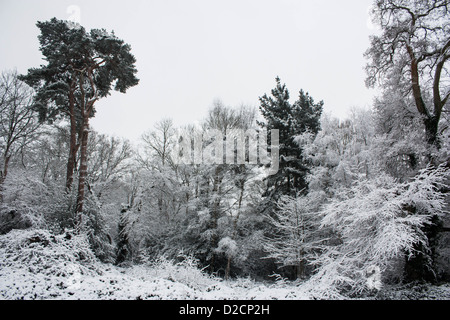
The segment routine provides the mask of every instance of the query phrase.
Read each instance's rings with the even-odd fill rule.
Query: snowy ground
[[[259,300],[282,299],[308,299],[296,288],[275,288],[262,285],[256,285],[250,281],[246,284],[242,281],[228,283],[221,281],[200,284],[196,283],[187,283],[187,281],[176,281],[164,278],[159,278],[152,275],[153,270],[141,267],[132,268],[127,270],[109,266],[98,275],[72,275],[68,277],[47,276],[38,274],[34,274],[25,269],[13,270],[7,269],[0,271],[0,296],[4,299],[68,299],[95,300],[99,299],[116,300],[134,300],[138,299],[147,300],[243,300],[252,299]]]
[[[199,270],[190,259],[178,264],[163,259],[147,266],[141,265],[128,268],[122,268],[98,262],[90,251],[84,238],[72,236],[68,240],[64,235],[54,236],[44,230],[28,231],[11,231],[0,237],[0,299],[127,299],[195,300],[221,300],[225,299],[236,300],[305,299],[311,297],[295,285],[278,285],[270,286],[256,283],[248,279],[227,282],[210,276]]]
[[[197,268],[192,260],[187,259],[178,264],[162,259],[150,265],[142,265],[126,268],[100,263],[93,255],[85,239],[78,236],[54,236],[45,230],[25,231],[21,230],[11,232],[0,237],[0,299],[51,299],[66,300],[70,299],[109,300],[113,299],[122,300],[148,299],[159,300],[306,300],[316,298],[318,293],[306,285],[297,286],[289,283],[278,283],[271,285],[258,283],[248,279],[225,281],[209,276]],[[384,299],[450,299],[450,285],[437,288],[422,287],[388,291],[378,297]]]
[[[68,299],[95,300],[100,299],[127,300],[146,299],[155,300],[194,300],[255,299],[259,300],[272,299],[298,299],[305,298],[294,289],[277,289],[264,286],[253,286],[247,287],[230,283],[218,282],[213,284],[198,286],[147,275],[152,271],[141,268],[134,268],[130,270],[121,270],[117,268],[111,267],[102,271],[102,275],[94,276],[90,275],[62,277],[34,275],[26,270],[16,270],[11,273],[7,270],[2,270],[0,276],[0,296],[4,299]]]

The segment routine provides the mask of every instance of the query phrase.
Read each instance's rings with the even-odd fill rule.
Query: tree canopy
[[[450,61],[450,0],[376,0],[372,11],[374,22],[381,26],[381,34],[372,36],[370,47],[365,54],[369,61],[366,69],[368,74],[366,85],[373,87],[378,82],[385,88],[395,87],[405,96],[412,96],[416,109],[423,118],[429,144],[438,145],[439,124],[444,106],[448,103],[450,95],[450,85],[447,80],[449,76],[448,62]]]

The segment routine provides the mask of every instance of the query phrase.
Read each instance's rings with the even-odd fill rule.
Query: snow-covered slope
[[[137,299],[152,300],[294,300],[323,299],[346,299],[335,292],[331,292],[311,282],[301,284],[279,281],[271,285],[257,282],[250,279],[242,279],[227,281],[211,276],[199,269],[192,258],[187,257],[179,263],[162,258],[145,264],[124,268],[102,263],[96,259],[85,237],[68,233],[56,236],[45,230],[14,230],[0,237],[0,299],[12,300],[17,299],[51,299],[66,300],[70,299],[93,300],[133,300]],[[450,299],[450,285],[436,287],[411,285],[406,287],[390,287],[370,299]]]
[[[305,291],[294,285],[283,285],[271,286],[260,284],[248,279],[226,282],[208,275],[196,267],[192,260],[186,259],[180,263],[160,259],[149,265],[142,265],[126,268],[122,268],[99,262],[94,256],[85,237],[67,234],[55,236],[44,230],[16,230],[0,237],[0,298],[5,299],[131,299],[155,299],[172,300],[177,299],[190,300],[199,299],[216,300],[229,299],[233,300],[300,299],[306,299],[310,297]]]

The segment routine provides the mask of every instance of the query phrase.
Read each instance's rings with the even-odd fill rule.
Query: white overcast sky
[[[37,22],[56,17],[60,19],[78,19],[86,29],[99,28],[114,30],[117,36],[130,44],[137,61],[139,84],[124,94],[115,93],[97,103],[97,113],[91,124],[97,131],[135,140],[161,118],[172,118],[177,126],[202,120],[215,99],[221,99],[226,105],[237,106],[244,104],[257,107],[260,97],[275,87],[275,77],[279,76],[290,90],[292,101],[296,98],[300,89],[309,92],[316,101],[323,100],[325,112],[343,118],[352,107],[368,107],[372,104],[373,92],[364,86],[366,60],[363,55],[369,45],[369,35],[374,32],[369,23],[368,9],[373,0],[165,0],[130,0],[126,1],[106,0],[0,0],[0,70],[15,69],[21,73],[45,63],[39,51]]]

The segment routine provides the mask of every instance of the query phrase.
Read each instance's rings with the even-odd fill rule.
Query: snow
[[[219,242],[218,247],[216,250],[217,252],[221,252],[225,253],[227,257],[233,257],[237,255],[238,251],[238,247],[236,241],[235,241],[229,237],[224,237],[226,238],[222,238]]]
[[[297,287],[274,288],[264,285],[260,285],[249,287],[243,286],[240,281],[225,282],[220,280],[198,288],[196,284],[178,282],[168,279],[152,276],[153,270],[149,268],[139,266],[126,269],[105,264],[100,275],[74,275],[69,277],[47,276],[30,272],[24,268],[13,269],[9,268],[2,269],[0,273],[0,296],[4,299],[53,299],[110,300],[133,300],[137,299],[148,300],[245,300],[308,299]]]
[[[68,233],[55,236],[44,230],[14,230],[0,237],[0,300],[161,300],[299,300],[322,299],[347,299],[345,297],[330,291],[322,290],[315,282],[289,282],[283,279],[272,283],[261,283],[248,278],[244,278],[227,281],[209,275],[199,268],[192,258],[186,257],[180,263],[161,258],[149,263],[124,268],[99,262],[94,256],[85,237]],[[450,285],[436,286],[426,286],[418,284],[407,287],[389,287],[369,299],[450,299]],[[379,285],[378,273],[376,269],[370,281],[375,288]]]
[[[330,263],[321,271],[327,274],[333,274],[333,277],[321,277],[320,273],[305,282],[290,282],[281,278],[276,281],[268,283],[257,282],[249,278],[243,278],[227,281],[210,275],[203,271],[192,257],[180,255],[181,260],[175,261],[163,257],[127,267],[120,267],[100,262],[91,250],[86,236],[73,234],[68,231],[60,235],[54,235],[46,230],[14,230],[0,237],[0,299],[13,300],[55,299],[60,300],[239,300],[298,300],[321,299],[348,299],[333,288],[336,281],[352,283],[351,279],[339,278],[334,270],[327,270],[336,267],[336,263]],[[374,265],[367,268],[367,284],[377,295],[368,298],[395,299],[405,299],[417,297],[421,299],[450,299],[450,286],[405,289],[381,286],[379,266]],[[221,242],[223,249],[233,244],[233,240],[224,237]]]
[[[242,279],[227,281],[208,275],[198,268],[193,260],[186,258],[183,262],[177,263],[161,258],[150,264],[137,265],[125,268],[99,262],[90,250],[87,241],[84,237],[67,234],[55,236],[44,230],[15,230],[0,237],[0,299],[18,299],[32,300],[36,299],[79,300],[219,300],[303,300],[312,298],[311,294],[295,284],[265,284],[256,282],[250,279]]]

